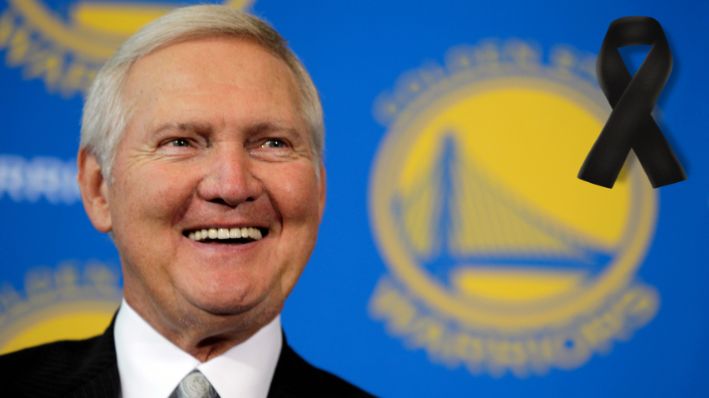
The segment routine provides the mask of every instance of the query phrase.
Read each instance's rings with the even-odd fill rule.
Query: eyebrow
[[[295,128],[282,125],[278,123],[268,122],[262,122],[249,127],[246,132],[255,135],[264,133],[277,132],[281,132],[285,133],[290,137],[300,137],[301,135],[299,130]]]
[[[277,133],[282,134],[290,139],[294,142],[308,141],[308,135],[306,131],[301,134],[299,129],[275,122],[265,121],[247,127],[245,132],[247,136],[256,136],[264,134]],[[166,131],[175,130],[182,132],[187,132],[205,135],[213,131],[213,126],[207,122],[189,121],[191,122],[168,122],[153,130],[151,134],[158,135]]]
[[[157,129],[153,130],[153,134],[160,133],[167,130],[176,130],[188,132],[207,132],[212,130],[212,126],[208,123],[192,122],[185,122],[181,123],[169,122],[159,126]]]

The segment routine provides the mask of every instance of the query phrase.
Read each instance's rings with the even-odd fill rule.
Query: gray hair
[[[117,146],[130,115],[130,111],[122,98],[122,87],[133,64],[141,58],[160,48],[182,41],[215,36],[224,36],[251,39],[284,61],[295,76],[301,100],[300,109],[310,130],[312,144],[316,157],[321,159],[324,143],[324,131],[322,109],[319,96],[310,76],[296,56],[288,47],[284,39],[266,22],[233,8],[217,5],[199,5],[176,9],[151,23],[129,38],[98,72],[89,90],[83,110],[80,147],[85,148],[96,156],[105,178],[110,181],[111,170]]]

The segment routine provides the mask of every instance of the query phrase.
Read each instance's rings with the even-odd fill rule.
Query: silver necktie
[[[219,398],[219,396],[209,381],[199,370],[195,369],[183,378],[177,387],[172,393],[169,398]]]

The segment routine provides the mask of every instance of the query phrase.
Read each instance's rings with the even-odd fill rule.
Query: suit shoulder
[[[115,351],[112,347],[112,341],[107,343],[102,336],[82,340],[60,341],[41,345],[25,349],[0,356],[0,372],[9,382],[3,387],[13,391],[22,392],[31,396],[43,396],[50,391],[58,394],[63,391],[69,392],[84,379],[93,377],[110,369],[115,366]]]
[[[0,371],[4,374],[26,374],[28,369],[36,370],[44,367],[53,368],[59,370],[63,368],[74,368],[76,364],[74,362],[78,361],[85,356],[84,354],[89,351],[95,343],[96,338],[84,340],[58,341],[28,348],[6,354],[0,356]]]
[[[306,361],[286,344],[282,350],[272,383],[269,398],[282,397],[332,397],[355,398],[374,397],[367,392],[343,379],[329,372],[316,367]]]

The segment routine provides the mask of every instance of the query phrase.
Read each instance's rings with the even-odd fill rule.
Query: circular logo
[[[9,6],[0,19],[0,49],[5,48],[7,52],[6,61],[11,65],[24,65],[27,78],[42,78],[50,90],[68,94],[85,92],[100,66],[112,55],[122,42],[146,24],[175,8],[180,3],[171,1],[156,1],[139,3],[123,1],[79,0],[64,0],[49,2],[38,0],[8,0]],[[227,0],[219,2],[237,8],[247,8],[254,0]]]
[[[656,195],[636,161],[629,159],[616,186],[611,191],[579,180],[575,176],[610,112],[600,91],[569,64],[559,64],[557,53],[550,66],[535,62],[519,62],[520,53],[508,48],[492,58],[481,57],[490,47],[456,49],[449,57],[448,71],[433,67],[407,74],[400,82],[398,92],[379,98],[377,111],[390,127],[375,159],[370,188],[371,224],[385,262],[398,286],[426,310],[469,330],[516,338],[570,326],[596,314],[628,290],[653,234],[656,211]],[[648,305],[651,311],[657,306],[651,294]]]
[[[95,262],[91,262],[81,269],[71,262],[66,262],[58,266],[56,270],[41,268],[31,269],[26,275],[24,295],[8,285],[0,286],[0,354],[11,352],[28,347],[57,340],[86,338],[102,333],[110,323],[120,301],[121,293],[118,276],[109,266]]]

